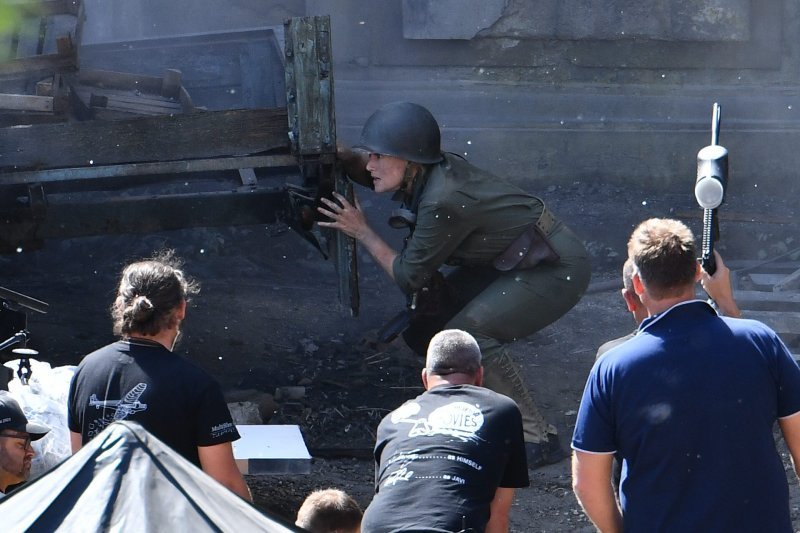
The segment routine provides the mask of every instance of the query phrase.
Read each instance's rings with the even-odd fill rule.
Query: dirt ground
[[[260,401],[272,423],[298,424],[314,457],[309,475],[275,476],[247,476],[258,507],[291,519],[307,493],[316,488],[342,487],[366,507],[372,495],[373,465],[369,457],[379,419],[403,401],[420,393],[419,371],[423,363],[398,341],[384,346],[374,341],[375,331],[404,306],[402,295],[362,251],[360,259],[361,314],[352,318],[337,305],[334,265],[283,225],[189,230],[142,236],[93,237],[46,243],[42,250],[26,250],[0,258],[1,285],[50,303],[48,315],[29,313],[30,345],[55,366],[77,363],[82,355],[113,340],[107,309],[112,299],[120,266],[164,246],[174,248],[186,261],[186,271],[200,281],[203,289],[190,308],[178,350],[216,376],[231,398]],[[531,390],[546,418],[558,428],[565,448],[569,442],[582,389],[599,344],[630,332],[633,322],[625,310],[617,287],[626,238],[636,223],[651,216],[681,217],[698,233],[701,217],[690,191],[658,192],[645,185],[639,188],[578,182],[567,185],[536,184],[549,206],[584,238],[593,260],[592,287],[580,303],[559,321],[509,347],[522,367]],[[721,221],[723,255],[733,259],[767,259],[797,248],[797,209],[794,194],[764,196],[763,190],[730,193]],[[592,531],[571,491],[568,460],[531,472],[531,487],[519,491],[511,515],[512,531]],[[375,226],[396,247],[404,235],[384,224],[391,204],[365,192],[360,199]],[[305,386],[303,398],[277,401],[273,396],[277,387]],[[792,508],[796,529],[800,529],[800,493],[792,473]]]

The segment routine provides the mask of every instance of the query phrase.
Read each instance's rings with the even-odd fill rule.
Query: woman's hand
[[[323,227],[328,227],[340,230],[347,235],[361,241],[367,233],[371,231],[362,210],[358,199],[354,197],[354,204],[350,204],[346,198],[337,192],[333,192],[332,195],[338,202],[325,198],[321,198],[321,201],[327,208],[321,206],[317,208],[319,212],[333,221],[329,222],[320,221],[318,224]]]
[[[346,198],[337,192],[332,192],[335,201],[322,197],[321,202],[327,207],[319,206],[317,211],[329,218],[331,222],[318,221],[319,226],[338,229],[347,235],[356,239],[367,250],[390,277],[394,279],[392,266],[397,254],[368,224],[357,198],[354,198],[354,204],[350,203]]]

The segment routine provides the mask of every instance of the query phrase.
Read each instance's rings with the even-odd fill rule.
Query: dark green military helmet
[[[372,153],[394,156],[408,161],[425,164],[437,163],[442,160],[440,145],[440,132],[438,124],[432,114],[423,106],[408,102],[394,102],[382,106],[368,118],[362,130],[360,141],[356,148],[360,148]]]

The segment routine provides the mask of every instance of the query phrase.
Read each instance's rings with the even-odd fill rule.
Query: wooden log
[[[281,149],[288,149],[287,119],[285,109],[249,109],[219,111],[133,119],[109,122],[97,121],[40,125],[23,128],[8,128],[0,132],[0,151],[3,155],[0,170],[50,169],[100,165],[110,165],[134,162],[153,162],[203,158],[240,156]]]
[[[44,112],[53,112],[53,98],[46,96],[8,94],[0,93],[0,109],[19,111]]]

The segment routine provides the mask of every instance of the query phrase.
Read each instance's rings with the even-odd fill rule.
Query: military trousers
[[[525,382],[519,365],[508,353],[507,344],[530,335],[555,321],[576,305],[588,286],[591,270],[586,251],[581,242],[563,225],[559,232],[551,238],[561,257],[557,263],[541,263],[534,268],[501,273],[489,266],[457,267],[446,275],[449,299],[438,315],[415,318],[403,336],[410,348],[423,357],[432,336],[443,329],[461,329],[473,334],[481,348],[484,370],[484,386],[514,399],[522,412],[525,442],[545,442],[548,434],[556,432],[555,428],[546,422],[536,405]]]

